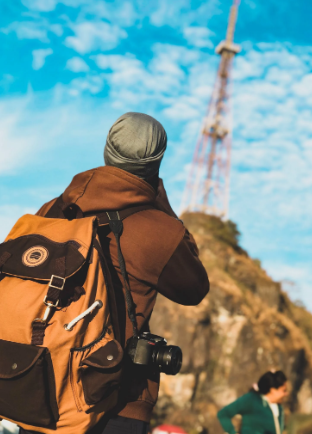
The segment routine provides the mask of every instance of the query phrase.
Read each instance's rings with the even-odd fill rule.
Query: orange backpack
[[[95,216],[71,220],[25,215],[19,219],[0,248],[0,417],[10,420],[25,429],[42,433],[83,434],[98,422],[106,412],[116,406],[123,365],[123,350],[120,344],[116,301],[109,271],[97,234],[98,220]],[[118,213],[111,213],[117,216],[112,231],[119,237],[122,226]],[[130,313],[131,295],[126,287],[127,306]]]

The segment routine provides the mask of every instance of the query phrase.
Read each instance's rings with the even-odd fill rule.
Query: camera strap
[[[120,241],[120,237],[122,233],[123,229],[123,223],[121,219],[118,211],[114,212],[106,212],[109,220],[109,226],[115,237],[117,245],[118,256],[118,260],[122,275],[124,283],[125,292],[125,296],[128,316],[132,324],[133,330],[133,334],[136,338],[139,335],[138,330],[136,318],[135,306],[130,289],[128,280],[127,275],[125,261],[121,250]]]

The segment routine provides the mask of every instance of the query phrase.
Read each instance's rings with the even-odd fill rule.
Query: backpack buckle
[[[55,308],[57,307],[59,303],[59,299],[57,300],[55,304],[51,303],[52,302],[47,301],[47,297],[46,295],[43,301],[44,304],[50,308]]]
[[[46,324],[47,321],[42,318],[35,318],[32,322],[32,324],[40,323],[41,324]]]
[[[59,290],[63,290],[65,283],[65,281],[66,279],[59,276],[53,275],[52,275],[49,283],[49,287],[51,287],[55,288]]]
[[[36,323],[47,324],[47,321],[51,311],[51,307],[52,308],[50,304],[47,304],[47,307],[44,313],[44,314],[43,318],[35,318],[33,321],[33,323]]]

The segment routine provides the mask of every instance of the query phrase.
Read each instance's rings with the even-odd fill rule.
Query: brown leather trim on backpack
[[[123,351],[121,345],[115,340],[111,340],[113,341],[108,342],[105,346],[100,348],[89,356],[80,362],[80,366],[88,366],[100,369],[113,368],[119,364],[120,364],[123,358]]]
[[[56,392],[54,374],[52,362],[49,350],[44,347],[39,347],[2,340],[0,340],[0,414],[7,418],[26,423],[38,426],[49,426],[54,427],[56,422],[59,418],[59,414],[56,399]]]
[[[3,277],[2,273],[2,269],[3,265],[8,261],[8,259],[13,255],[9,252],[6,251],[2,253],[0,257],[0,279],[1,281]]]
[[[2,267],[12,255],[12,254],[6,251],[0,256],[0,271]]]
[[[63,289],[65,280],[66,262],[66,257],[62,257],[55,260],[55,275],[52,274],[47,294],[43,301],[44,305],[46,305],[46,310],[43,318],[37,318],[33,320],[32,327],[32,336],[31,345],[42,345],[45,335],[45,331],[50,314],[51,310],[56,308],[58,305],[60,296]]]
[[[56,199],[54,203],[45,215],[46,218],[57,218],[66,219],[66,218],[63,212],[62,208],[64,204],[63,200],[62,199],[62,195]]]
[[[67,256],[66,267],[66,273],[65,277],[67,278],[75,274],[85,263],[86,259],[79,250],[81,246],[77,241],[71,240],[64,242],[57,242],[38,234],[29,234],[12,239],[0,244],[0,270],[5,274],[17,277],[36,280],[49,281],[52,274],[56,274],[55,269],[55,259]]]
[[[78,205],[74,203],[65,203],[62,198],[62,195],[56,199],[54,203],[45,215],[46,218],[57,218],[70,220],[83,218],[84,216],[82,211]]]
[[[65,272],[66,272],[66,256],[59,258],[58,257],[55,261],[55,274],[51,279],[47,295],[45,299],[45,303],[49,303],[55,305],[58,301],[60,297],[60,295],[64,285],[64,280],[66,276]]]
[[[123,367],[123,351],[121,345],[116,340],[112,340],[86,358],[81,361],[80,366],[80,374],[85,400],[88,405],[96,404],[104,399],[111,394],[114,389],[119,389],[122,377]]]

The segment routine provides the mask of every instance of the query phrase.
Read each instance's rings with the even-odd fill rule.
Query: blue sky
[[[224,37],[231,0],[158,0],[151,2],[140,0],[127,1],[75,0],[0,0],[0,212],[0,236],[1,240],[19,216],[26,212],[35,212],[42,203],[61,193],[76,173],[101,165],[106,135],[111,124],[125,111],[140,111],[154,116],[164,124],[169,137],[168,151],[160,171],[172,202],[178,211],[196,140],[209,99],[219,59],[214,53],[214,47]],[[305,1],[243,0],[240,6],[235,40],[242,45],[242,52],[235,60],[234,68],[233,103],[234,124],[231,181],[230,218],[237,223],[242,234],[241,243],[253,257],[259,258],[270,275],[276,279],[293,281],[295,285],[285,284],[293,299],[301,298],[312,311],[312,278],[310,274],[312,251],[312,42],[311,28],[312,3]]]

